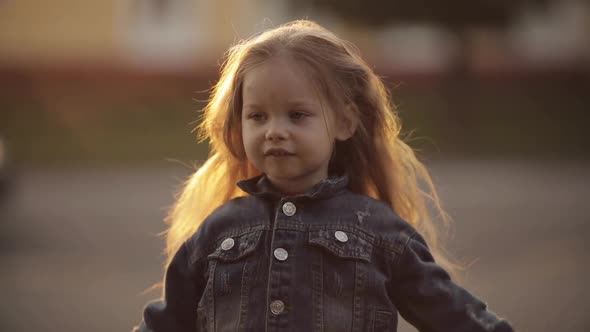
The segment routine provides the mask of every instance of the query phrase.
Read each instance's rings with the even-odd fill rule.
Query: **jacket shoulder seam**
[[[403,242],[400,246],[401,248],[399,255],[396,256],[394,264],[396,266],[400,264],[401,257],[403,257],[410,242],[418,232],[417,230],[412,228],[410,234],[404,237]],[[406,234],[404,233],[402,232],[402,234]]]

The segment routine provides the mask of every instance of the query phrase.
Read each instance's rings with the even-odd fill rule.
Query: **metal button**
[[[282,207],[283,213],[288,216],[292,216],[295,214],[296,210],[296,206],[291,202],[286,202]]]
[[[342,231],[336,231],[335,234],[336,239],[341,242],[343,242],[343,243],[348,241],[348,237],[346,233]]]
[[[285,261],[288,257],[288,253],[285,249],[281,248],[278,248],[274,250],[274,254],[275,258],[281,261]]]
[[[233,238],[226,238],[222,243],[221,245],[221,249],[225,250],[225,251],[229,250],[234,246],[235,242]]]
[[[285,304],[280,300],[276,300],[271,302],[270,307],[271,312],[275,315],[278,315],[283,312],[285,308]]]

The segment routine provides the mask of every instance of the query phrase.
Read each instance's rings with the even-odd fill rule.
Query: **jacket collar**
[[[291,196],[294,197],[305,197],[315,199],[320,199],[332,197],[346,189],[349,179],[347,175],[340,176],[334,175],[330,175],[328,178],[321,181],[304,193]],[[270,196],[281,197],[285,195],[275,189],[266,175],[263,174],[255,177],[237,182],[237,186],[247,193],[254,196]]]

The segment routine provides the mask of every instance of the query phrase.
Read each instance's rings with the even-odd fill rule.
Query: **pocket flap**
[[[233,261],[238,260],[254,252],[260,241],[263,230],[258,230],[233,236],[228,235],[227,237],[222,238],[218,241],[214,252],[208,255],[208,259],[218,259],[224,261]]]
[[[361,236],[348,230],[330,229],[324,229],[320,230],[314,230],[310,231],[308,241],[310,244],[319,246],[325,249],[331,253],[339,257],[344,258],[360,259],[369,262],[371,258],[372,248],[372,244]],[[339,232],[338,237],[336,232]],[[343,237],[342,233],[346,234]]]

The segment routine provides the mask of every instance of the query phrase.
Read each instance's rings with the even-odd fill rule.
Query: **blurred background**
[[[140,320],[144,303],[161,295],[159,290],[145,292],[163,277],[163,218],[180,184],[207,155],[207,145],[197,143],[193,129],[210,87],[217,80],[222,54],[235,41],[297,18],[311,18],[356,44],[365,58],[390,87],[405,128],[404,135],[432,171],[444,203],[455,222],[447,242],[453,256],[468,266],[461,283],[521,331],[590,331],[590,319],[587,314],[590,291],[584,281],[590,273],[586,243],[590,234],[588,198],[590,94],[590,2],[583,0],[483,0],[421,1],[381,0],[150,0],[54,1],[0,0],[0,265],[3,271],[0,275],[0,331],[127,331]],[[400,331],[415,331],[410,325],[402,324]]]

